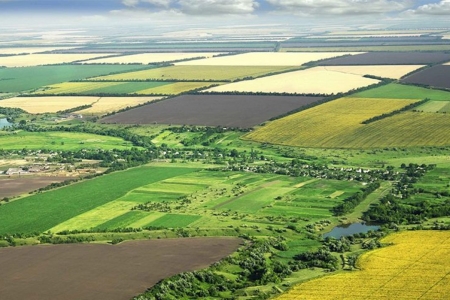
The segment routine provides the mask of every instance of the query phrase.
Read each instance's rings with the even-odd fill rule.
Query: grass
[[[74,80],[78,80],[90,77],[105,75],[113,73],[130,71],[135,70],[141,70],[145,68],[149,68],[149,66],[140,66],[136,65],[132,66],[126,65],[60,65],[58,66],[44,66],[17,68],[0,68],[0,92],[21,92],[39,88],[43,86]]]
[[[410,85],[405,85],[393,83],[386,85],[354,94],[350,97],[361,98],[377,98],[400,99],[417,99],[419,100],[427,98],[437,101],[446,101],[450,100],[450,92],[443,91],[424,88]]]
[[[375,132],[371,135],[355,136],[356,133],[367,128],[366,125],[361,124],[362,121],[399,109],[415,101],[416,100],[376,99],[350,98],[341,98],[286,117],[269,123],[244,136],[245,139],[266,143],[292,146],[309,147],[344,148],[377,147],[376,142],[369,145],[360,139],[372,141]],[[389,139],[385,136],[378,138],[385,142],[394,143],[397,141]],[[373,127],[383,121],[392,119],[388,118],[383,120],[369,124],[368,126]],[[396,127],[390,127],[385,130],[390,130]],[[430,145],[433,141],[434,140],[430,140]]]
[[[94,179],[85,181],[62,188],[40,194],[33,195],[0,207],[0,234],[13,233],[23,233],[42,232],[48,230],[56,225],[116,199],[126,194],[128,191],[144,185],[178,175],[185,174],[195,171],[195,169],[187,168],[169,168],[147,167],[138,167],[126,171],[113,173]],[[23,212],[33,212],[25,214]]]
[[[295,287],[288,292],[276,298],[280,300],[289,299],[319,299],[323,300],[332,299],[395,299],[446,299],[450,297],[448,269],[450,265],[448,258],[450,239],[450,232],[422,231],[415,231],[393,234],[383,239],[383,243],[393,243],[394,245],[365,253],[359,259],[360,271],[346,272],[324,277],[303,283]]]
[[[176,228],[180,228],[185,227],[201,218],[201,216],[195,215],[170,214],[167,214],[147,224],[147,226],[157,227]]]
[[[8,150],[15,149],[38,149],[61,150],[76,150],[89,148],[92,149],[128,149],[132,147],[131,143],[120,138],[86,133],[66,132],[34,132],[18,131],[20,132],[8,133],[0,133],[0,149]]]
[[[169,67],[152,69],[106,76],[94,78],[94,80],[123,80],[127,81],[138,80],[163,80],[200,80],[223,81],[240,79],[248,77],[258,77],[270,73],[284,71],[294,68],[293,67],[265,66],[248,66],[244,67],[240,66],[171,66]]]

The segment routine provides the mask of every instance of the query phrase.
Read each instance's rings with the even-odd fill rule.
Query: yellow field
[[[93,103],[97,101],[100,97],[16,97],[14,98],[6,99],[0,101],[0,106],[5,107],[13,107],[20,108],[28,112],[33,114],[42,113],[51,113],[72,108],[84,105],[88,105]]]
[[[308,52],[300,53],[302,52],[294,53],[272,52],[254,52],[228,56],[217,57],[213,58],[176,63],[176,65],[200,65],[223,66],[300,66],[308,62],[351,54],[351,55],[363,53],[361,52],[316,52],[312,53]]]
[[[108,58],[89,60],[91,61],[84,62],[88,64],[95,63],[102,63],[113,64],[117,63],[124,64],[133,64],[131,63],[146,64],[155,63],[168,62],[185,59],[194,58],[207,58],[221,53],[214,53],[208,52],[210,53],[148,53],[128,55]]]
[[[46,90],[35,93],[38,94],[59,94],[78,93],[82,93],[91,90],[110,87],[123,84],[122,82],[66,82],[62,83],[46,86]]]
[[[408,300],[416,299],[427,300],[439,300],[450,299],[450,231],[441,232],[435,231],[409,231],[390,235],[382,241],[388,243],[393,243],[393,245],[366,253],[359,258],[360,271],[347,272],[324,277],[301,284],[276,299],[281,300],[339,300],[343,299],[360,300],[378,300],[385,299]]]
[[[324,70],[349,74],[365,76],[363,75],[371,75],[385,78],[398,79],[407,74],[424,66],[422,65],[368,65],[366,66],[331,66],[317,67]]]
[[[161,99],[161,97],[101,97],[98,101],[94,103],[92,107],[82,110],[81,110],[76,113],[85,114],[90,114],[94,115],[99,114],[104,114],[119,110],[127,107],[131,107],[139,105],[144,103]]]
[[[63,50],[72,49],[76,47],[16,47],[14,48],[0,48],[0,54],[19,54],[28,53],[26,54],[38,53],[48,51],[59,50]]]
[[[252,80],[238,82],[212,88],[206,91],[225,92],[237,91],[240,92],[265,92],[269,93],[273,92],[278,93],[317,93],[330,94],[344,92],[361,87],[367,86],[379,82],[376,80],[367,78],[357,75],[328,71],[321,68],[314,68],[310,69],[285,73],[277,75],[269,76]]]
[[[153,95],[175,95],[196,89],[205,88],[209,86],[213,83],[207,82],[178,82],[171,84],[162,86],[139,91],[135,94],[142,95],[150,94]]]
[[[278,72],[291,69],[289,67],[271,66],[251,66],[247,67],[231,66],[225,66],[221,67],[213,66],[186,66],[175,66],[138,71],[105,76],[97,77],[90,80],[145,80],[149,79],[164,80],[232,80],[251,76],[254,77],[274,72]]]
[[[20,55],[4,57],[0,57],[0,66],[11,67],[22,67],[44,65],[53,64],[70,63],[75,61],[84,60],[111,55],[109,54],[32,54],[28,55]]]
[[[368,125],[361,124],[361,122],[370,118],[399,109],[418,100],[378,99],[341,98],[336,100],[317,106],[269,123],[244,136],[245,139],[276,144],[293,146],[312,147],[341,148],[353,148],[355,142],[360,141],[354,137],[356,131],[363,130],[369,126],[374,126],[381,121],[375,122]],[[376,139],[387,140],[387,136],[377,135],[375,131]],[[369,139],[373,138],[374,133],[362,137]],[[396,127],[386,127],[385,131],[395,131],[391,129]],[[353,143],[349,142],[353,139]]]

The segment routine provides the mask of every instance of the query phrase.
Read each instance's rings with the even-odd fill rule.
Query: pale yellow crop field
[[[313,93],[330,94],[343,92],[377,83],[380,81],[356,75],[343,73],[324,70],[323,68],[312,68],[310,69],[285,73],[277,75],[269,76],[252,80],[236,82],[208,89],[207,91],[222,92],[230,92],[234,91],[241,92],[255,92],[278,93]]]
[[[366,65],[368,66],[359,65],[357,66],[332,66],[316,67],[329,71],[357,75],[371,75],[386,78],[399,79],[403,76],[420,68],[424,65]]]
[[[63,110],[69,109],[80,106],[85,105],[89,105],[97,101],[99,97],[76,97],[69,96],[71,97],[18,97],[2,100],[0,102],[0,107],[11,107],[20,108],[32,114],[45,113],[52,113]]]
[[[37,94],[60,94],[81,93],[96,89],[112,87],[114,86],[124,84],[121,82],[65,82],[61,83],[55,84],[44,87],[47,89],[41,91],[35,93]]]
[[[306,147],[347,148],[354,146],[353,134],[364,127],[378,123],[376,122],[367,125],[360,124],[363,121],[404,107],[408,105],[418,100],[380,99],[348,98],[341,98],[288,116],[269,123],[244,136],[244,139],[275,144]],[[367,137],[374,138],[373,134]]]
[[[136,92],[136,94],[143,95],[151,94],[152,95],[176,95],[185,92],[189,91],[209,87],[214,83],[208,82],[177,82],[175,83],[166,85],[148,89]]]
[[[195,58],[208,58],[221,53],[143,53],[141,54],[137,54],[106,58],[90,60],[85,62],[86,64],[99,63],[116,64],[114,63],[125,64],[134,64],[132,63],[145,64],[167,62],[179,60]]]
[[[76,61],[85,60],[106,56],[111,54],[31,54],[29,55],[18,55],[14,56],[0,57],[0,66],[11,67],[22,67],[44,65],[54,64],[69,63]]]
[[[346,55],[362,54],[363,52],[301,52],[292,53],[282,52],[252,52],[241,54],[217,57],[176,63],[175,65],[202,65],[225,66],[299,66],[309,62]]]
[[[76,112],[82,114],[86,114],[99,115],[108,113],[122,109],[128,107],[133,107],[145,103],[161,99],[161,97],[101,97],[89,108],[78,111]]]
[[[73,49],[76,47],[15,47],[13,48],[0,48],[0,54],[21,54],[25,53],[30,54],[43,52],[57,50],[64,50]]]
[[[393,243],[393,245],[365,253],[357,260],[361,270],[341,273],[309,281],[296,286],[288,292],[276,298],[278,300],[338,300],[344,299],[361,300],[378,300],[385,299],[408,300],[418,299],[425,300],[442,300],[450,299],[450,231],[409,231],[393,234],[383,239],[383,243]]]

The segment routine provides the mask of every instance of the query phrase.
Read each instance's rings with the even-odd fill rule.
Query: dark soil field
[[[321,97],[285,96],[258,96],[236,95],[184,95],[178,97],[147,105],[104,118],[100,121],[107,123],[134,124],[169,124],[188,125],[219,126],[249,128],[264,122],[270,119],[309,104],[313,103],[322,99]]]
[[[355,55],[345,56],[322,61],[318,65],[322,66],[345,65],[406,65],[429,64],[450,61],[450,53],[438,52],[371,52],[367,53]]]
[[[2,273],[0,277],[0,298],[11,300],[19,299],[36,300],[52,299],[71,300],[85,299],[108,300],[126,300],[144,291],[162,279],[181,272],[200,269],[208,266],[235,251],[241,243],[241,239],[225,238],[184,238],[179,239],[136,241],[127,242],[116,245],[94,244],[55,245],[33,246],[0,249],[0,262]]]
[[[35,190],[49,185],[55,182],[61,182],[66,180],[71,179],[71,177],[59,176],[27,176],[29,175],[20,177],[16,176],[12,176],[9,178],[6,176],[0,176],[0,198],[17,196],[26,193],[30,192]]]
[[[422,85],[426,85],[431,87],[442,88],[450,89],[450,65],[437,65],[430,68],[428,68],[413,74],[401,80],[402,82]]]

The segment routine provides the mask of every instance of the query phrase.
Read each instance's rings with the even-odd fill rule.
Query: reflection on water
[[[365,233],[371,230],[373,231],[377,230],[381,227],[380,226],[374,225],[369,225],[365,223],[354,223],[350,224],[345,224],[334,227],[331,231],[323,235],[324,238],[329,237],[333,237],[337,239],[341,238],[343,236],[349,236],[358,233]]]

